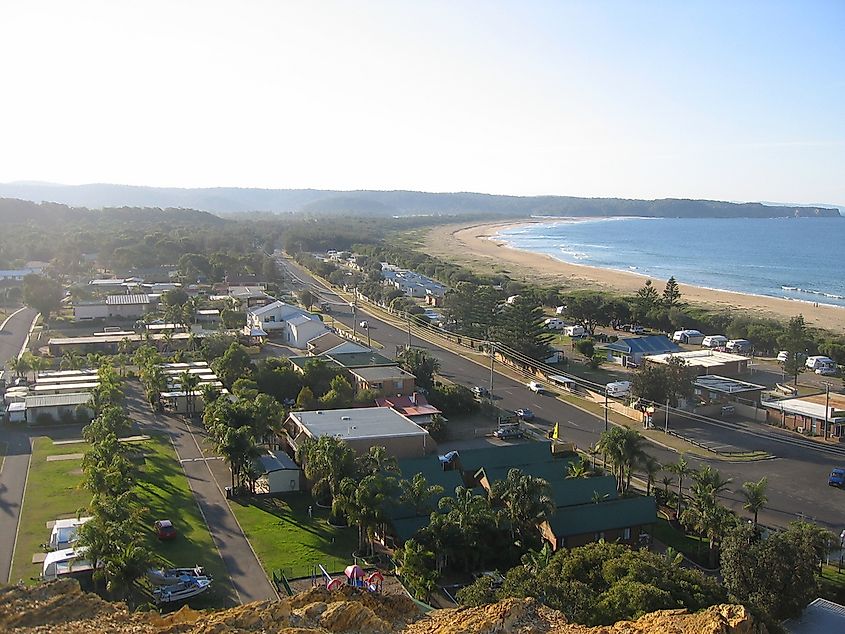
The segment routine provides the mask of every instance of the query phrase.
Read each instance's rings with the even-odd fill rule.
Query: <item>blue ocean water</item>
[[[840,253],[845,241],[845,218],[719,219],[633,218],[602,218],[598,219],[551,221],[503,230],[496,236],[512,247],[550,255],[565,262],[641,274],[660,282],[674,276],[679,283],[711,288],[845,307],[845,260]]]

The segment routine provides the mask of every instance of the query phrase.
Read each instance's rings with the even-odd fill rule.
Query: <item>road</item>
[[[745,482],[758,480],[765,475],[769,481],[768,506],[760,515],[760,522],[772,526],[784,526],[794,519],[803,518],[813,521],[839,534],[845,524],[845,491],[827,487],[827,477],[831,468],[845,463],[845,448],[821,446],[762,425],[752,428],[739,425],[719,426],[697,423],[702,427],[700,431],[725,444],[749,451],[765,450],[777,458],[771,460],[752,462],[729,462],[688,457],[694,468],[708,462],[733,481],[732,490],[723,496],[723,502],[743,516],[748,516],[742,508],[741,486]],[[522,383],[497,373],[494,382],[496,404],[507,410],[529,407],[536,415],[536,422],[544,431],[559,423],[561,435],[583,448],[595,443],[604,428],[604,421],[590,413],[546,395],[535,395]],[[440,363],[443,375],[453,381],[468,386],[488,386],[490,378],[489,367],[467,359],[413,336],[412,345],[427,348]],[[364,305],[358,305],[357,321],[366,312],[372,338],[384,345],[383,355],[394,357],[397,347],[408,343],[408,333],[382,321]],[[345,301],[303,269],[287,260],[280,261],[292,276],[301,279],[332,304],[332,316],[351,327],[354,318]],[[677,461],[678,453],[653,444],[648,452],[663,464]]]
[[[227,481],[218,482],[200,448],[200,427],[187,422],[183,417],[164,414],[154,414],[150,411],[140,386],[136,381],[126,381],[127,406],[132,416],[142,430],[164,433],[169,435],[188,480],[191,490],[209,529],[211,536],[229,574],[235,599],[243,604],[253,601],[276,600],[278,596],[235,518],[225,497],[224,491]]]
[[[30,438],[27,430],[13,427],[0,422],[0,449],[5,449],[5,458],[0,457],[2,464],[0,471],[0,581],[13,581],[9,579],[20,512],[22,505],[31,452]],[[0,333],[0,367],[4,367],[8,360],[18,355],[25,341],[36,312],[28,307],[13,314],[5,323]]]

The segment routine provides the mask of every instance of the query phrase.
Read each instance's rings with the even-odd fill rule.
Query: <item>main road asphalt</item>
[[[0,581],[10,581],[11,566],[31,453],[30,439],[27,431],[11,427],[7,424],[0,422],[0,451],[0,472]],[[33,309],[25,308],[16,312],[6,320],[0,332],[0,369],[12,358],[17,357],[25,341],[32,323],[37,313]]]
[[[845,448],[818,445],[763,425],[731,425],[702,423],[700,432],[740,450],[768,452],[776,458],[754,462],[730,462],[687,457],[694,467],[709,463],[733,481],[730,491],[723,496],[723,501],[741,515],[750,517],[742,508],[741,483],[768,477],[768,506],[760,515],[760,522],[772,526],[784,526],[793,520],[803,518],[813,521],[839,534],[845,526],[845,491],[828,487],[827,477],[832,467],[845,464]],[[561,435],[584,449],[595,443],[604,429],[604,419],[547,395],[534,394],[522,383],[497,373],[494,380],[494,394],[497,405],[504,409],[529,408],[536,414],[535,425],[546,431],[558,422]],[[295,279],[299,279],[332,304],[332,316],[350,327],[365,314],[369,324],[370,336],[384,346],[383,354],[395,358],[396,348],[408,344],[408,333],[382,321],[364,305],[358,305],[358,313],[354,319],[347,302],[302,268],[286,259],[279,262]],[[440,362],[442,374],[454,382],[469,386],[488,386],[490,379],[489,366],[472,361],[414,336],[412,344],[426,349]],[[648,451],[663,464],[677,461],[678,453],[655,444]]]

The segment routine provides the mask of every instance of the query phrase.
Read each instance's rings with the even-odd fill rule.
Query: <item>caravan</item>
[[[675,331],[672,337],[672,341],[677,343],[692,344],[697,345],[701,344],[705,337],[700,331],[691,329],[686,329],[684,330]]]
[[[826,356],[809,356],[805,362],[806,367],[811,370],[818,370],[824,368],[835,368],[836,366],[834,360]]]
[[[607,396],[620,398],[630,395],[631,385],[632,385],[630,381],[609,382],[606,386],[606,392]]]
[[[78,531],[81,526],[93,518],[90,517],[80,517],[82,518],[61,519],[54,522],[49,541],[48,546],[51,551],[55,551],[64,550],[72,547],[78,539]]]
[[[713,348],[725,346],[729,340],[725,336],[721,335],[711,335],[703,338],[700,344],[704,347]]]
[[[93,563],[85,559],[87,549],[83,547],[77,549],[71,548],[50,552],[46,556],[42,565],[42,579],[46,581],[54,580],[58,578],[81,573],[87,573],[94,570]]]
[[[726,345],[727,351],[737,354],[743,354],[750,353],[752,348],[752,343],[746,339],[734,339],[728,341]]]

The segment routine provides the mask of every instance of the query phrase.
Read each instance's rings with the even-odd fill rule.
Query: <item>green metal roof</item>
[[[656,520],[656,503],[653,497],[638,497],[610,501],[597,504],[592,503],[573,506],[559,507],[554,515],[550,518],[549,523],[556,537],[560,538],[570,536],[598,533],[604,531],[653,524]]]
[[[296,367],[304,371],[306,366],[309,362],[319,360],[331,367],[342,367],[334,361],[322,356],[294,356],[287,359]]]

